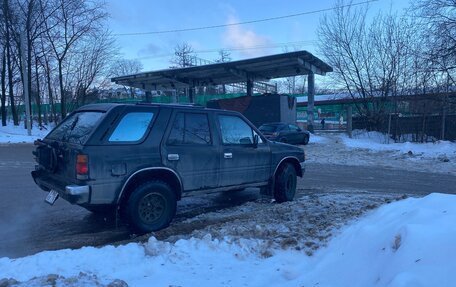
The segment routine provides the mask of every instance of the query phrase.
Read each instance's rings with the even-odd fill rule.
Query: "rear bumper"
[[[89,185],[77,185],[73,184],[71,185],[67,185],[57,180],[45,175],[43,171],[39,170],[36,170],[31,173],[33,178],[35,182],[42,190],[46,191],[55,190],[59,195],[61,197],[72,204],[79,204],[77,205],[85,204],[89,204],[90,200],[91,189]]]
[[[63,197],[68,201],[73,204],[82,204],[89,203],[90,195],[90,186],[86,185],[81,186],[75,185],[70,185],[65,187],[65,196],[61,196]]]

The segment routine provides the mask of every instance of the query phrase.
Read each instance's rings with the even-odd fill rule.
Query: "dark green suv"
[[[285,144],[270,142],[244,117],[236,112],[181,105],[137,104],[97,104],[82,107],[68,116],[43,139],[35,142],[36,148],[34,152],[38,164],[32,174],[34,180],[39,187],[48,193],[46,201],[52,205],[59,196],[73,204],[77,204],[93,212],[99,212],[111,209],[119,211],[136,231],[147,232],[158,230],[168,226],[176,212],[176,203],[184,193],[199,190],[237,190],[249,187],[260,187],[263,193],[272,194],[277,202],[291,201],[295,195],[297,175],[303,177],[305,156],[301,148]]]

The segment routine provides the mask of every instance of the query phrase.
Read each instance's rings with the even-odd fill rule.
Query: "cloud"
[[[163,50],[159,45],[150,42],[145,46],[142,48],[138,50],[137,55],[140,57],[144,56],[148,56],[155,55],[163,51]]]
[[[252,30],[247,28],[243,25],[234,25],[232,26],[228,26],[223,35],[223,42],[226,47],[233,49],[240,49],[239,52],[242,56],[253,57],[262,55],[267,54],[270,49],[266,47],[272,43],[268,37],[264,36],[258,34]],[[240,22],[234,15],[230,15],[228,19],[228,24]],[[265,48],[253,49],[249,49],[253,47],[263,47]]]

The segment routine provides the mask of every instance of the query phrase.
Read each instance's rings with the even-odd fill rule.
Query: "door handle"
[[[233,157],[232,153],[224,153],[224,157],[225,159],[229,159],[233,158]]]
[[[179,155],[177,154],[168,154],[167,157],[168,160],[171,161],[175,161],[179,160]]]

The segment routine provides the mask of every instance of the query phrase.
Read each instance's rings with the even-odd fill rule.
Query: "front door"
[[[239,116],[226,114],[218,114],[218,121],[221,138],[221,143],[220,168],[221,172],[220,181],[222,186],[226,186],[239,185],[251,183],[266,182],[269,178],[270,172],[271,158],[269,145],[265,142],[245,120]],[[254,137],[258,135],[258,144],[254,145]]]
[[[163,144],[162,155],[162,160],[164,165],[178,172],[181,177],[185,191],[217,187],[219,180],[218,175],[219,165],[218,148],[214,145],[208,115],[207,113],[187,112],[175,112],[172,121],[172,125],[168,132],[167,141]]]

